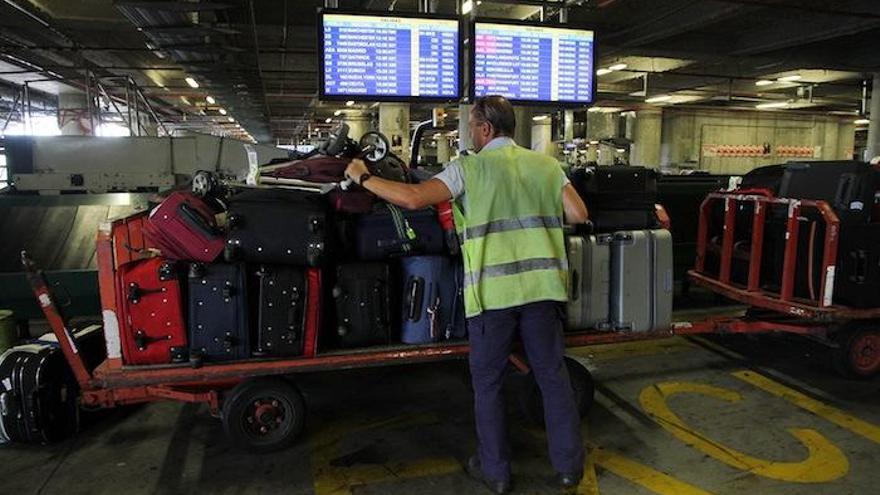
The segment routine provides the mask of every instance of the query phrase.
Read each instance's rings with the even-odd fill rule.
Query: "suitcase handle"
[[[178,207],[178,209],[182,215],[182,217],[190,226],[199,231],[207,237],[214,237],[218,235],[216,232],[193,207],[186,203],[181,203]]]
[[[411,321],[418,322],[421,318],[421,304],[424,298],[424,288],[425,282],[423,278],[419,277],[409,277],[407,284],[405,306],[407,309],[406,319]]]
[[[374,306],[379,309],[377,319],[377,323],[384,326],[388,323],[386,316],[388,309],[387,298],[382,295],[387,292],[387,288],[383,282],[376,280],[373,287]]]
[[[852,197],[852,192],[855,182],[855,176],[852,174],[842,174],[835,195],[834,205],[840,209],[848,209],[848,203],[847,199]]]
[[[127,298],[130,303],[134,304],[138,304],[143,296],[148,294],[165,292],[165,288],[153,289],[143,289],[136,283],[133,282],[129,284]]]
[[[573,303],[579,300],[580,290],[579,280],[580,278],[578,270],[572,270],[571,275],[571,293],[570,298]]]
[[[144,351],[151,344],[157,342],[167,340],[169,340],[173,337],[170,335],[166,335],[159,337],[149,337],[143,330],[139,330],[135,332],[134,339],[135,344],[139,351]]]
[[[855,267],[854,274],[850,277],[852,281],[860,284],[864,283],[867,277],[868,265],[868,257],[866,251],[860,249],[855,252]]]

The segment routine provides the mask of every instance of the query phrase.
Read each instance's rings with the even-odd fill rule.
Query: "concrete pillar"
[[[345,113],[344,122],[349,125],[349,137],[357,141],[367,132],[371,130],[371,124],[369,115],[354,112],[350,113]]]
[[[617,133],[617,125],[619,117],[618,113],[593,112],[588,112],[587,117],[587,123],[586,136],[588,140],[598,140],[607,138],[616,137]]]
[[[379,105],[379,131],[387,137],[391,143],[391,151],[400,156],[409,156],[410,150],[410,132],[409,128],[410,110],[409,104],[403,103],[383,103]]]
[[[636,113],[632,137],[633,143],[631,150],[630,165],[645,166],[659,169],[661,158],[662,128],[662,110],[652,110],[643,110]]]
[[[459,143],[458,150],[461,151],[472,149],[473,145],[470,138],[469,127],[471,105],[461,104],[463,105],[459,105],[459,122],[458,131]]]
[[[865,159],[868,160],[876,156],[880,156],[880,73],[874,73],[873,86],[870,103],[870,109],[869,113],[870,123],[868,133],[866,155]]]
[[[556,157],[556,146],[552,139],[552,118],[547,118],[536,122],[532,120],[531,125],[531,149],[549,156]]]
[[[532,132],[531,130],[533,122],[531,119],[534,114],[531,108],[519,106],[515,106],[514,111],[516,126],[513,138],[517,144],[528,149],[532,146]]]
[[[824,130],[820,158],[824,160],[836,160],[840,154],[838,147],[838,136],[840,129],[840,122],[836,119],[827,119],[823,124]]]
[[[574,138],[574,110],[565,110],[563,113],[563,138],[565,142],[571,142]]]
[[[78,91],[77,92],[61,93],[58,96],[58,115],[57,113],[58,124],[62,135],[71,136],[89,136],[94,134],[94,130],[90,128],[90,122],[86,95],[82,92]]]
[[[837,152],[838,154],[836,159],[848,160],[852,160],[853,158],[855,142],[855,126],[851,120],[850,120],[840,122],[838,133]]]
[[[445,133],[441,133],[436,141],[437,145],[437,160],[438,164],[444,164],[450,161],[450,148],[449,139]]]

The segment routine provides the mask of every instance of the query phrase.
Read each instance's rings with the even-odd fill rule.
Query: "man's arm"
[[[427,207],[452,198],[452,194],[445,184],[437,179],[431,179],[419,184],[408,184],[392,181],[373,175],[363,184],[364,188],[391,203],[406,209],[413,210]],[[349,165],[345,173],[347,177],[357,182],[364,173],[369,173],[363,160],[355,159]]]
[[[565,222],[572,225],[585,223],[589,218],[587,207],[573,186],[568,182],[563,189],[563,201]]]

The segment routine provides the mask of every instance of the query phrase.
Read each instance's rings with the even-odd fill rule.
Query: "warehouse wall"
[[[768,112],[753,112],[664,109],[663,116],[661,155],[661,166],[668,167],[692,162],[695,167],[719,174],[741,174],[759,166],[794,160],[811,159],[778,155],[779,146],[804,146],[815,147],[815,159],[831,160],[852,158],[854,135],[853,119],[819,115],[815,116],[801,116]],[[762,156],[749,157],[735,156],[712,156],[711,145],[762,145],[769,145],[770,153]]]

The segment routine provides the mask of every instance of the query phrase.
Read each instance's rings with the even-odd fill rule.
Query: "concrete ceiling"
[[[65,84],[40,88],[51,93],[82,85],[86,68],[99,76],[130,75],[141,86],[166,122],[209,130],[217,129],[221,105],[259,141],[286,140],[302,134],[308,126],[320,126],[341,106],[317,102],[316,12],[325,2],[316,0],[253,1],[249,0],[185,1],[161,0],[0,0],[0,64],[0,79],[19,84],[23,78],[59,80]],[[856,112],[861,105],[862,83],[870,72],[880,71],[880,52],[871,41],[880,37],[880,2],[869,0],[568,0],[568,22],[597,29],[600,58],[598,68],[624,62],[627,68],[599,77],[599,105],[630,109],[644,106],[646,97],[670,95],[663,105],[699,105],[751,109],[760,101],[788,101],[794,110],[820,112]],[[561,1],[485,1],[476,6],[479,16],[540,19],[557,20]],[[382,11],[417,11],[421,2],[414,0],[338,0],[339,8]],[[429,1],[441,13],[455,13],[456,1]],[[195,77],[201,85],[195,90],[185,83],[185,76]],[[800,75],[798,82],[775,82],[778,77]],[[371,111],[370,101],[345,111]],[[414,120],[429,109],[415,105]],[[755,86],[758,79],[773,80],[773,85]],[[218,101],[212,106],[204,101],[208,94]]]

